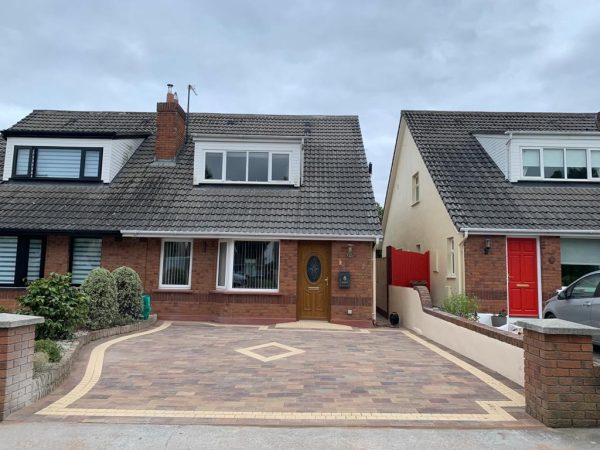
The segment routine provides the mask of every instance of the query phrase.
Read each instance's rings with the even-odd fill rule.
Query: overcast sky
[[[199,96],[192,99],[192,111],[251,113],[312,114],[359,114],[368,158],[374,165],[373,183],[377,200],[383,202],[401,109],[573,111],[600,111],[600,1],[498,1],[370,1],[181,1],[3,1],[0,27],[0,129],[6,128],[34,109],[64,109],[152,111],[165,94],[165,83],[172,82],[184,102],[187,83],[196,85]]]

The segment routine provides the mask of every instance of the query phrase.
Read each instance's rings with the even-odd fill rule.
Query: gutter
[[[504,235],[509,234],[531,235],[540,236],[538,235],[551,236],[575,236],[596,237],[600,238],[600,229],[592,230],[581,230],[539,229],[500,228],[477,228],[463,227],[459,230],[464,233],[466,238],[470,232],[470,234]]]
[[[383,237],[379,235],[342,235],[283,233],[248,233],[232,232],[212,231],[204,232],[182,231],[183,232],[169,231],[121,230],[121,234],[125,237],[162,238],[167,237],[178,238],[194,238],[198,239],[205,238],[217,239],[218,238],[273,239],[324,240],[357,241],[376,242]]]

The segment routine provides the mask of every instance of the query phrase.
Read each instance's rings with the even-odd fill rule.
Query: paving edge
[[[145,329],[155,324],[158,317],[154,314],[149,319],[126,325],[91,331],[87,334],[75,339],[76,344],[74,348],[63,355],[61,361],[48,370],[41,372],[35,374],[32,380],[32,392],[30,404],[48,395],[64,381],[70,373],[74,362],[81,351],[88,344],[97,340],[138,331]]]

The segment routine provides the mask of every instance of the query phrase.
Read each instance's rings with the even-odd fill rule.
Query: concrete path
[[[178,450],[191,449],[259,449],[263,450],[300,448],[304,450],[317,449],[457,449],[465,450],[474,449],[514,450],[541,449],[547,450],[560,449],[600,449],[600,429],[562,430],[539,429],[533,430],[444,430],[357,428],[282,428],[204,426],[200,425],[96,424],[74,423],[21,423],[9,422],[0,424],[0,449],[42,449],[55,450],[76,449],[80,450],[97,449],[107,450],[114,449],[143,450],[166,449]]]

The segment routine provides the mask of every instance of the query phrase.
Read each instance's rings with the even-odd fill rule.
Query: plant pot
[[[492,326],[496,327],[500,327],[501,326],[506,325],[507,321],[507,317],[506,316],[500,317],[502,316],[491,316],[491,318]]]
[[[398,313],[394,312],[392,312],[389,317],[390,324],[395,327],[399,325],[399,317]]]

